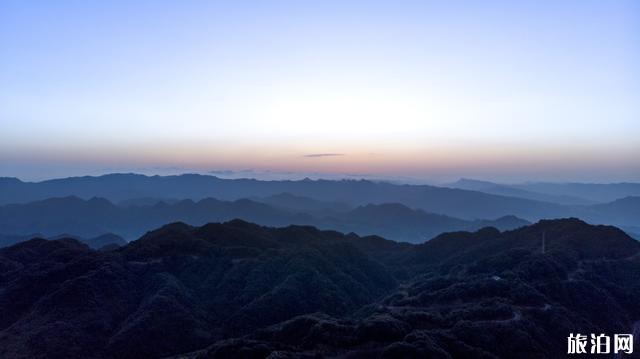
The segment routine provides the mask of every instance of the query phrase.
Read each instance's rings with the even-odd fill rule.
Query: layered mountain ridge
[[[331,202],[341,202],[353,206],[387,203],[401,203],[408,207],[465,219],[496,218],[507,215],[515,215],[522,218],[558,217],[562,215],[563,207],[557,204],[512,197],[496,195],[473,191],[424,185],[401,185],[363,180],[305,180],[263,181],[252,179],[224,179],[213,176],[190,174],[174,176],[148,176],[133,174],[111,174],[95,177],[89,176],[58,179],[39,182],[24,182],[11,178],[0,179],[0,204],[25,203],[55,197],[76,196],[85,199],[96,197],[104,198],[115,203],[135,198],[173,198],[199,200],[210,197],[222,200],[236,200],[244,198],[267,197],[283,193]]]
[[[194,225],[200,225],[211,222],[222,222],[237,218],[264,225],[281,226],[292,224],[311,225],[324,229],[332,229],[364,235],[378,234],[397,241],[422,242],[446,231],[472,230],[487,226],[494,226],[501,229],[513,229],[530,223],[512,216],[491,220],[470,221],[412,209],[400,204],[385,204],[361,206],[352,209],[336,203],[327,203],[301,197],[294,197],[293,205],[288,194],[265,199],[269,204],[248,199],[224,201],[209,198],[198,201],[184,200],[167,203],[160,201],[151,204],[118,206],[105,199],[95,197],[85,201],[77,197],[54,198],[30,203],[0,206],[0,229],[9,235],[39,233],[48,237],[68,233],[82,237],[93,237],[108,233],[113,233],[129,239],[134,239],[148,231],[169,222],[181,221]]]
[[[280,205],[300,212],[323,216],[360,206],[398,203],[412,209],[435,213],[470,221],[515,216],[531,222],[551,218],[576,217],[598,224],[609,224],[627,228],[640,227],[640,217],[633,215],[640,210],[640,184],[632,183],[598,184],[578,183],[529,183],[513,185],[499,184],[484,181],[464,180],[441,187],[429,185],[408,185],[362,180],[300,180],[264,181],[252,179],[224,179],[213,176],[193,174],[170,176],[148,176],[133,174],[110,174],[101,176],[72,177],[38,182],[25,182],[12,178],[0,178],[0,205],[34,202],[54,198],[74,196],[87,200],[96,197],[105,199],[113,203],[148,205],[159,199],[171,204],[184,200],[199,201],[208,198],[215,198],[221,201],[234,201],[242,199],[250,199],[279,209]],[[318,202],[322,202],[321,209],[316,208]],[[632,200],[622,201],[626,196]]]

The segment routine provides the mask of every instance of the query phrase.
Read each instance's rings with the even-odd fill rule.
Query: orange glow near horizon
[[[36,151],[33,158],[45,162],[61,162],[70,167],[80,167],[87,164],[96,164],[105,168],[179,168],[186,172],[193,171],[205,173],[219,169],[239,171],[247,169],[298,173],[337,174],[352,176],[412,176],[418,178],[448,178],[477,176],[488,177],[495,175],[527,176],[534,179],[545,179],[545,177],[533,177],[540,168],[559,174],[587,172],[595,165],[603,169],[614,171],[630,162],[638,161],[637,157],[628,154],[640,149],[621,146],[616,155],[617,161],[610,161],[611,147],[605,155],[597,146],[585,146],[581,148],[568,148],[562,145],[530,148],[522,146],[486,144],[474,146],[458,145],[388,146],[377,146],[374,152],[373,145],[341,146],[337,143],[325,146],[300,145],[295,147],[288,145],[252,145],[230,147],[212,144],[188,146],[178,143],[166,145],[159,149],[154,145],[121,146],[116,148],[93,148],[64,146],[48,153],[44,159],[40,151]],[[31,162],[21,152],[21,161]]]

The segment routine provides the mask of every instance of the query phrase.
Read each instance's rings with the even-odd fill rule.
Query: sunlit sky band
[[[565,180],[598,181],[640,180],[640,3],[632,1],[432,2],[314,2],[124,2],[40,2],[2,1],[0,11],[0,175],[33,178],[71,174],[166,167],[189,171],[258,169],[263,170],[412,176],[437,180],[463,176],[502,180]]]

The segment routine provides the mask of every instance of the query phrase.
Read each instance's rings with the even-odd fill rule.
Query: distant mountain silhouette
[[[507,196],[554,203],[566,205],[584,205],[593,204],[600,201],[574,196],[565,195],[561,192],[552,194],[541,192],[536,192],[528,189],[524,186],[500,184],[491,182],[464,178],[452,183],[443,186],[447,187],[477,191],[491,194]]]
[[[515,229],[531,224],[531,223],[515,216],[510,215],[501,217],[494,220],[477,220],[472,222],[471,226],[468,227],[467,230],[471,230],[478,229],[486,227],[493,227],[502,231],[506,230]]]
[[[597,202],[608,202],[630,196],[640,196],[640,183],[619,183],[603,184],[581,183],[547,183],[543,182],[539,183],[534,182],[519,185],[518,187],[528,190],[557,195],[569,195],[588,199]]]
[[[0,179],[0,204],[23,203],[55,197],[76,196],[85,199],[96,197],[105,198],[115,203],[136,198],[173,198],[199,200],[210,197],[222,200],[235,200],[243,198],[268,197],[288,193],[295,196],[306,197],[326,202],[335,202],[344,203],[350,206],[359,206],[368,204],[399,203],[409,207],[465,219],[497,218],[508,215],[514,215],[529,220],[566,216],[566,208],[557,204],[472,191],[424,185],[402,185],[362,180],[339,180],[262,181],[250,179],[222,179],[212,176],[190,174],[177,176],[147,176],[132,174],[111,174],[97,177],[75,177],[37,182],[23,182],[13,178]]]
[[[48,240],[34,239],[0,250],[0,356],[9,358],[56,357],[128,358],[155,357],[327,357],[475,357],[555,358],[565,356],[568,333],[629,333],[640,320],[640,244],[615,227],[589,225],[577,219],[544,221],[512,231],[500,232],[494,228],[445,234],[421,245],[400,244],[374,236],[362,237],[303,226],[268,228],[240,221],[194,227],[181,223],[168,224],[117,250],[95,251],[74,239]],[[541,236],[546,238],[546,252],[541,251]]]
[[[352,209],[353,207],[341,202],[327,202],[306,197],[293,195],[285,192],[279,194],[263,198],[259,197],[250,198],[258,202],[264,203],[276,208],[290,210],[296,212],[302,212],[320,216],[331,215],[337,212],[340,213],[346,212]]]
[[[390,239],[416,243],[429,239],[443,232],[466,230],[475,230],[489,225],[503,230],[516,228],[530,224],[530,222],[513,216],[500,218],[495,220],[483,220],[469,221],[447,216],[411,209],[401,204],[384,204],[374,205],[370,204],[358,207],[338,218],[328,218],[323,221],[322,227],[331,228],[345,232],[355,232],[360,235],[378,235]]]
[[[182,200],[172,204],[159,202],[152,206],[131,206],[125,207],[117,206],[105,199],[97,198],[85,200],[73,196],[61,198],[55,198],[24,204],[16,204],[0,206],[0,228],[8,233],[17,234],[38,232],[48,236],[64,233],[70,233],[83,237],[91,237],[110,232],[132,239],[138,237],[151,229],[156,228],[165,223],[181,220],[198,225],[214,221],[227,221],[234,218],[240,218],[265,224],[281,226],[298,222],[297,215],[281,210],[275,209],[267,205],[249,200],[223,201],[212,199],[204,199],[200,201]],[[35,227],[35,231],[27,230]]]
[[[150,206],[155,205],[159,203],[173,204],[180,201],[179,199],[159,198],[146,197],[144,198],[133,198],[124,200],[117,203],[117,205],[124,207],[146,206]]]
[[[47,239],[52,240],[63,239],[68,238],[75,239],[87,245],[93,249],[102,249],[106,247],[112,248],[117,247],[125,246],[128,242],[121,237],[115,234],[111,233],[106,233],[104,234],[90,238],[83,238],[75,235],[67,234],[63,234],[46,238]]]
[[[640,196],[634,197],[629,196],[609,203],[605,203],[592,206],[588,208],[594,212],[586,214],[590,218],[596,218],[600,221],[617,225],[623,225],[633,223],[640,223]]]
[[[122,246],[128,243],[121,237],[112,233],[107,233],[91,238],[83,238],[79,236],[70,234],[63,234],[46,237],[39,233],[32,233],[34,234],[20,235],[12,235],[0,234],[0,248],[9,246],[35,238],[42,238],[50,240],[67,239],[75,239],[85,244],[94,249],[102,249],[106,247],[111,249]]]
[[[525,220],[513,217],[502,218],[495,221],[487,220],[469,221],[412,209],[400,204],[367,205],[350,210],[343,205],[283,194],[263,200],[276,204],[277,208],[267,204],[245,199],[233,201],[221,201],[213,199],[204,199],[200,201],[183,200],[170,204],[158,201],[153,205],[117,206],[105,199],[93,198],[85,201],[77,197],[54,198],[30,203],[0,206],[0,228],[8,234],[24,234],[39,233],[49,236],[65,233],[86,238],[108,233],[114,233],[130,239],[138,237],[148,231],[169,222],[181,221],[194,225],[201,225],[210,222],[222,222],[237,218],[264,225],[283,226],[291,224],[312,225],[320,228],[337,230],[365,235],[378,234],[397,241],[422,242],[445,231],[473,230],[486,226],[494,226],[500,229],[512,229],[528,224]],[[308,213],[298,211],[304,209],[312,212]]]
[[[631,237],[639,241],[640,241],[640,232],[638,229],[634,228],[630,229],[625,230],[625,232]]]
[[[460,188],[490,193],[532,199],[562,204],[579,205],[608,202],[631,196],[640,196],[640,183],[616,183],[606,184],[584,183],[566,183],[532,182],[512,184],[501,184],[470,179],[462,179],[454,183],[446,185],[455,188]]]

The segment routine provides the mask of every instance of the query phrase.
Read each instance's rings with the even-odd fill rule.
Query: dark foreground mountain
[[[575,219],[545,221],[505,233],[489,227],[476,232],[446,233],[422,245],[399,244],[376,237],[361,237],[300,226],[274,229],[238,221],[194,227],[178,223],[163,227],[122,248],[109,252],[95,251],[72,239],[50,241],[35,239],[0,250],[0,357],[15,358],[53,357],[68,358],[148,358],[178,355],[182,357],[332,357],[553,358],[565,356],[568,333],[629,333],[640,319],[640,244],[615,227],[592,226]]]
[[[613,227],[590,226],[578,220],[544,221],[515,231],[500,233],[491,227],[474,233],[453,233],[444,235],[410,250],[400,249],[402,260],[387,259],[387,266],[409,270],[415,277],[406,281],[384,298],[362,309],[348,318],[323,315],[300,316],[241,338],[223,340],[202,351],[194,353],[193,357],[223,357],[250,353],[257,357],[276,352],[285,357],[316,354],[356,357],[503,358],[555,358],[565,356],[568,333],[631,333],[639,326],[640,307],[636,300],[640,294],[640,244]],[[541,252],[541,239],[543,232],[547,240],[545,253]]]
[[[292,227],[271,230],[238,220],[224,224],[212,224],[197,228],[178,223],[163,227],[120,249],[112,251],[95,251],[73,239],[49,240],[35,239],[0,250],[0,358],[71,357],[157,357],[197,349],[231,335],[238,335],[303,314],[322,312],[337,316],[348,315],[394,288],[397,282],[383,265],[367,257],[338,232],[322,232],[310,227]]]
[[[350,209],[339,205],[286,194],[266,199],[272,205],[245,199],[233,201],[221,201],[213,199],[204,199],[200,201],[184,200],[168,204],[162,201],[144,205],[117,206],[105,199],[95,198],[86,201],[76,197],[55,198],[30,203],[0,206],[0,230],[13,236],[39,233],[48,237],[64,233],[72,233],[72,236],[93,237],[108,233],[114,233],[133,240],[148,231],[164,224],[179,221],[194,225],[201,225],[211,222],[222,222],[237,218],[263,225],[282,226],[292,224],[311,225],[324,229],[335,229],[346,233],[353,232],[362,235],[378,234],[394,240],[421,243],[443,232],[478,229],[488,225],[503,229],[513,229],[530,223],[512,216],[491,220],[469,221],[412,209],[399,204],[368,205]],[[3,242],[0,236],[0,247]],[[12,243],[8,238],[7,245]]]

